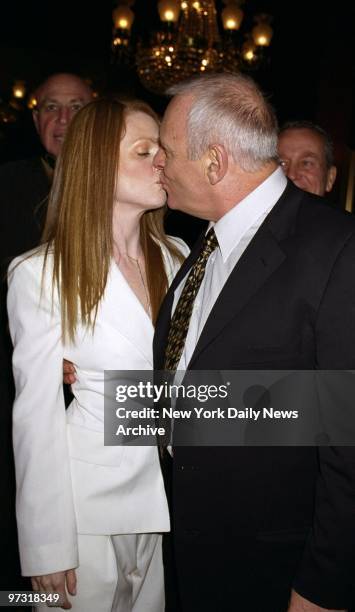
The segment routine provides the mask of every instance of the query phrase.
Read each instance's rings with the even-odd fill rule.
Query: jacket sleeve
[[[306,546],[302,562],[294,586],[295,590],[305,598],[325,608],[337,609],[349,607],[355,598],[355,438],[352,446],[319,446],[319,474],[315,496],[313,529]],[[321,370],[355,370],[355,237],[352,235],[336,258],[319,308],[316,325],[317,367]],[[331,410],[343,427],[350,427],[354,431],[355,416],[351,416],[347,410],[350,402],[354,409],[354,401],[345,394],[345,389],[338,389],[331,406]],[[350,386],[355,389],[353,381]]]
[[[25,259],[15,259],[9,270],[8,310],[10,331],[14,346],[13,367],[16,389],[16,397],[13,410],[13,439],[17,486],[16,507],[22,575],[41,575],[72,568],[78,566],[76,526],[72,494],[66,427],[66,420],[62,381],[62,368],[63,352],[59,303],[53,296],[49,275],[42,280],[43,258],[35,254]]]

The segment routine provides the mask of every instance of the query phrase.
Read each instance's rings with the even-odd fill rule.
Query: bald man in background
[[[49,76],[35,91],[37,105],[33,112],[33,120],[42,148],[41,154],[32,158],[8,163],[0,166],[0,268],[1,272],[0,295],[0,385],[1,418],[0,427],[1,436],[0,445],[1,453],[0,462],[1,470],[0,475],[1,487],[0,530],[3,553],[1,557],[0,580],[0,590],[11,590],[31,588],[20,576],[17,545],[14,500],[14,476],[11,435],[11,412],[14,394],[11,364],[12,349],[7,327],[5,270],[13,257],[38,245],[46,219],[48,198],[56,159],[60,151],[68,125],[78,110],[92,100],[92,91],[89,85],[76,74],[60,73]]]
[[[41,155],[28,159],[8,163],[0,167],[0,214],[1,218],[0,257],[2,266],[5,257],[12,257],[37,245],[40,239],[47,210],[47,198],[50,188],[56,158],[60,151],[67,128],[75,113],[92,99],[92,90],[84,80],[74,74],[60,73],[51,76],[42,83],[35,92],[37,104],[33,112],[33,119],[42,147]]]

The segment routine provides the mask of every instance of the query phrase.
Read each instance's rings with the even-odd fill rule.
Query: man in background
[[[25,579],[21,580],[20,575],[17,547],[14,500],[14,474],[11,435],[11,412],[14,394],[11,364],[11,356],[12,350],[7,328],[5,271],[10,260],[21,253],[38,245],[46,219],[48,195],[50,190],[55,162],[61,148],[67,128],[75,113],[92,99],[92,91],[88,84],[77,75],[66,73],[51,74],[35,91],[37,105],[33,113],[33,119],[42,147],[42,154],[32,158],[8,163],[0,166],[0,268],[1,272],[0,293],[0,385],[1,419],[0,426],[1,438],[0,477],[2,494],[0,527],[2,547],[5,552],[2,556],[2,566],[0,570],[0,590],[11,590],[28,587]]]
[[[92,91],[86,82],[74,74],[60,73],[51,76],[34,91],[37,104],[33,112],[33,119],[42,147],[41,155],[28,159],[8,163],[0,167],[0,216],[1,220],[0,249],[1,266],[5,257],[12,257],[37,245],[40,239],[47,211],[47,198],[50,188],[56,158],[60,151],[67,127],[77,111],[92,99]]]
[[[331,191],[336,178],[337,170],[334,164],[333,153],[333,144],[327,132],[314,123],[306,121],[297,121],[284,124],[279,133],[278,144],[278,151],[280,164],[288,178],[297,186],[305,191],[321,196]]]

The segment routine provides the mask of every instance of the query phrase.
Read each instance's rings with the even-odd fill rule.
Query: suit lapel
[[[143,355],[148,363],[152,364],[151,343],[154,331],[152,322],[116,264],[112,259],[104,298],[101,303],[101,307],[98,314],[106,326],[111,325],[114,330],[121,334]]]
[[[230,322],[248,303],[251,298],[283,262],[286,256],[270,232],[266,228],[258,237],[254,238],[240,259],[227,280],[212,309],[197,344],[189,365],[189,368],[201,352]]]
[[[247,304],[250,300],[284,261],[287,255],[282,247],[282,240],[292,233],[299,208],[304,193],[296,187],[289,181],[286,189],[257,232],[233,270],[217,299],[203,329],[189,364],[190,368],[198,356],[204,349]]]

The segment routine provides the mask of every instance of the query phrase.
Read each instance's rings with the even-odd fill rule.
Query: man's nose
[[[153,165],[155,169],[159,170],[163,170],[165,165],[165,154],[162,148],[159,148],[155,155],[153,159]]]
[[[299,164],[295,162],[291,161],[290,161],[288,166],[287,169],[286,174],[289,179],[293,181],[296,179],[299,173]]]
[[[70,122],[70,117],[71,119],[70,113],[70,109],[67,107],[63,106],[59,108],[58,117],[59,124],[60,123],[66,125]]]

